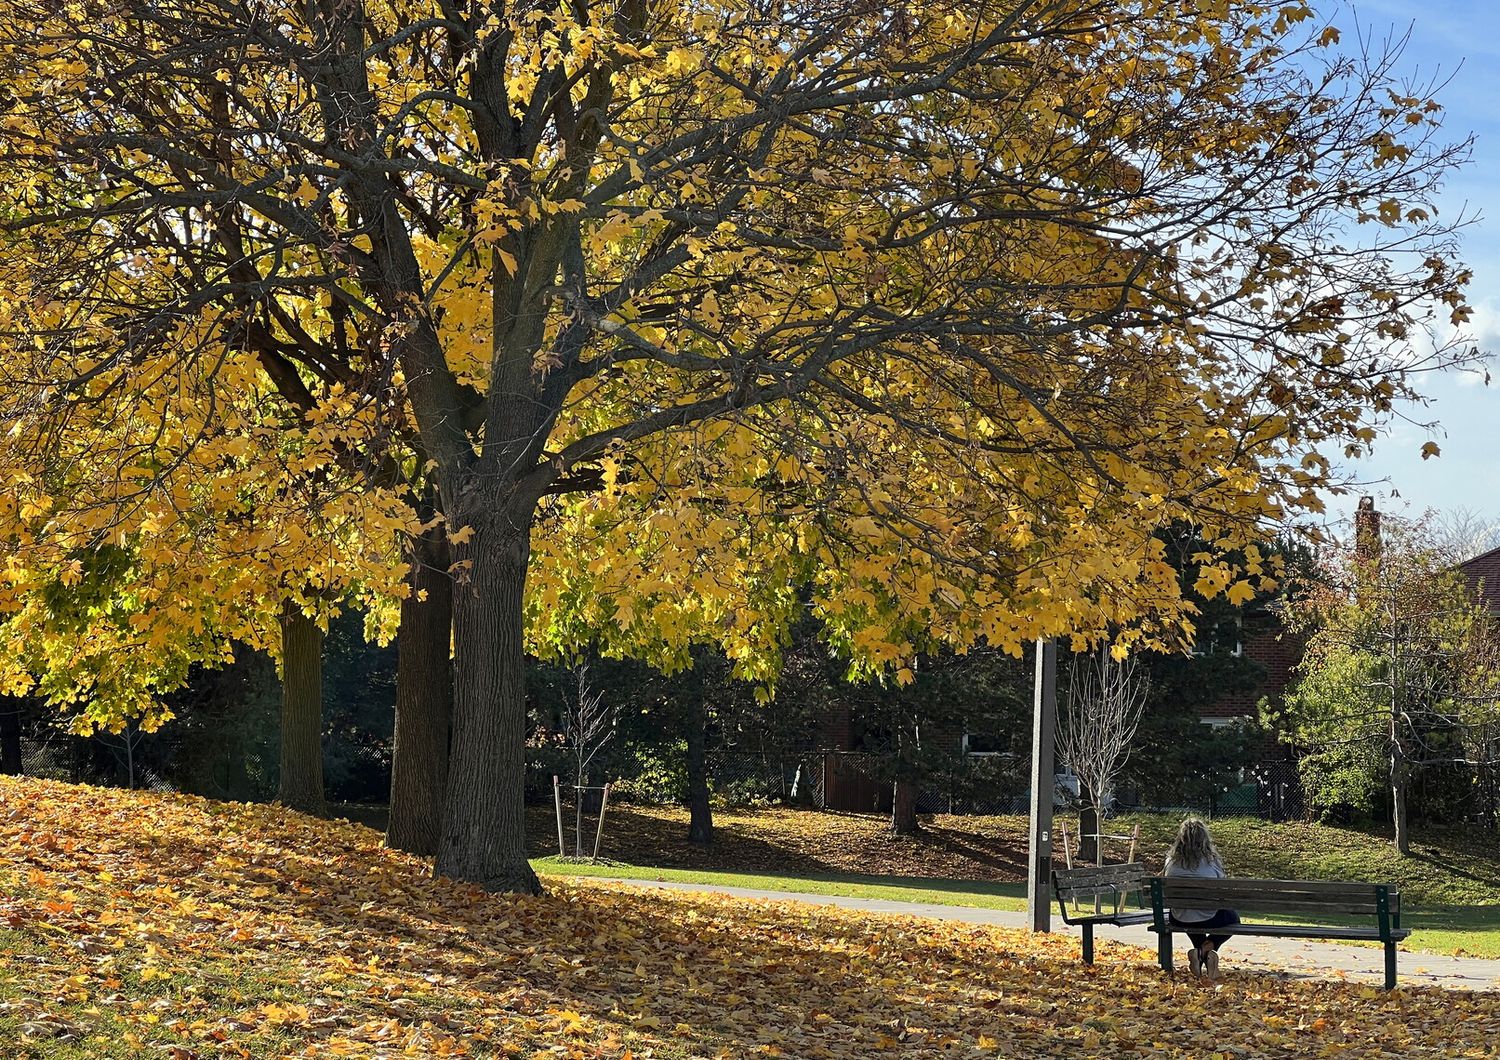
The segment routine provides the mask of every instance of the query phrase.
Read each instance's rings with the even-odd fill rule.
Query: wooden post
[[[596,838],[593,850],[592,861],[597,861],[602,838],[602,834],[609,795],[612,784],[606,783],[603,789],[600,809],[596,833]]]
[[[559,845],[559,858],[566,857],[566,853],[562,809],[560,794],[560,782],[558,776],[554,774],[554,794]]]
[[[1028,923],[1031,931],[1050,932],[1050,881],[1054,788],[1055,784],[1054,743],[1056,715],[1056,644],[1050,638],[1037,641],[1035,674],[1028,873]]]

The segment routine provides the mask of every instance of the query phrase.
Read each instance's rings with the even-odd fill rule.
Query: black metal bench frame
[[[1164,971],[1173,971],[1172,934],[1185,934],[1192,929],[1170,922],[1170,907],[1189,908],[1251,910],[1256,912],[1297,914],[1308,919],[1329,915],[1370,917],[1375,923],[1368,927],[1298,924],[1245,923],[1205,929],[1211,935],[1358,940],[1380,942],[1385,950],[1385,989],[1395,988],[1397,971],[1396,944],[1411,933],[1401,926],[1399,889],[1391,885],[1348,882],[1153,877],[1149,884],[1151,903],[1151,931],[1157,933],[1159,964]]]
[[[1099,867],[1086,867],[1052,871],[1052,886],[1057,899],[1062,920],[1068,925],[1080,927],[1082,936],[1082,960],[1092,965],[1094,957],[1094,926],[1101,923],[1119,926],[1150,923],[1152,919],[1152,911],[1145,907],[1144,896],[1148,878],[1145,867],[1137,862]],[[1093,911],[1070,909],[1068,904],[1082,901]],[[1135,894],[1137,908],[1129,909],[1126,904],[1130,894]],[[1113,910],[1105,912],[1106,901],[1113,905]]]

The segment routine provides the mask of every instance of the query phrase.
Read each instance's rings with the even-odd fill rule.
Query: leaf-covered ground
[[[1229,973],[1218,985],[1160,976],[1143,952],[1106,944],[1094,969],[1078,964],[1074,943],[1001,930],[688,895],[630,892],[564,882],[543,898],[502,898],[428,877],[421,861],[380,849],[377,834],[358,826],[317,821],[275,809],[0,778],[0,1055],[26,1058],[371,1057],[822,1057],[1140,1056],[1227,1057],[1306,1055],[1492,1057],[1500,1040],[1500,997],[1408,989],[1394,992]]]

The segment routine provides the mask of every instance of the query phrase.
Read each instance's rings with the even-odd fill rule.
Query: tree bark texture
[[[1402,671],[1399,632],[1391,637],[1388,678],[1389,682],[1389,778],[1392,802],[1393,839],[1399,854],[1406,855],[1410,852],[1407,803],[1408,765],[1402,737]],[[1393,630],[1399,630],[1397,619],[1399,605],[1393,589],[1389,612]]]
[[[1408,772],[1403,751],[1397,741],[1392,747],[1390,762],[1390,779],[1392,799],[1392,814],[1395,846],[1400,854],[1405,855],[1410,854],[1410,841],[1407,798]]]
[[[409,578],[411,592],[402,603],[397,645],[398,661],[390,810],[386,842],[390,847],[425,856],[436,855],[441,841],[443,802],[448,773],[453,687],[451,659],[452,595],[446,530],[440,525],[425,532],[413,545]]]
[[[1101,830],[1100,825],[1101,815],[1098,809],[1091,803],[1086,803],[1079,809],[1079,845],[1078,858],[1080,864],[1094,863],[1102,865],[1101,850],[1102,845],[1097,835]],[[1085,799],[1092,799],[1092,793],[1085,790],[1084,795]]]
[[[916,808],[917,790],[915,785],[907,780],[895,780],[894,785],[892,803],[892,832],[896,835],[913,835],[920,831]]]
[[[454,557],[462,566],[453,583],[454,693],[449,775],[444,802],[443,834],[435,866],[436,874],[477,883],[489,890],[539,894],[540,886],[527,861],[524,834],[524,755],[527,730],[523,608],[529,550],[531,509],[480,506],[470,518],[449,517],[452,526],[474,526],[474,537],[454,549]]]
[[[297,605],[288,603],[282,613],[282,691],[279,788],[278,801],[287,806],[311,813],[321,813],[324,809],[323,766],[321,741],[322,719],[322,658],[323,634],[315,620],[303,614]]]
[[[706,753],[708,718],[705,688],[704,661],[695,659],[694,672],[689,682],[686,727],[688,796],[690,815],[688,838],[690,842],[707,845],[713,841],[713,826]]]

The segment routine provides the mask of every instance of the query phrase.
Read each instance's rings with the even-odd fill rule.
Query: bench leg
[[[1161,969],[1169,973],[1174,971],[1173,964],[1172,933],[1168,931],[1163,931],[1158,934],[1158,942],[1159,962]]]
[[[1093,923],[1083,923],[1082,928],[1082,954],[1084,963],[1092,964],[1094,960],[1094,952]]]
[[[1390,990],[1395,988],[1397,977],[1397,951],[1395,942],[1386,942],[1384,946],[1385,952],[1385,989]]]

